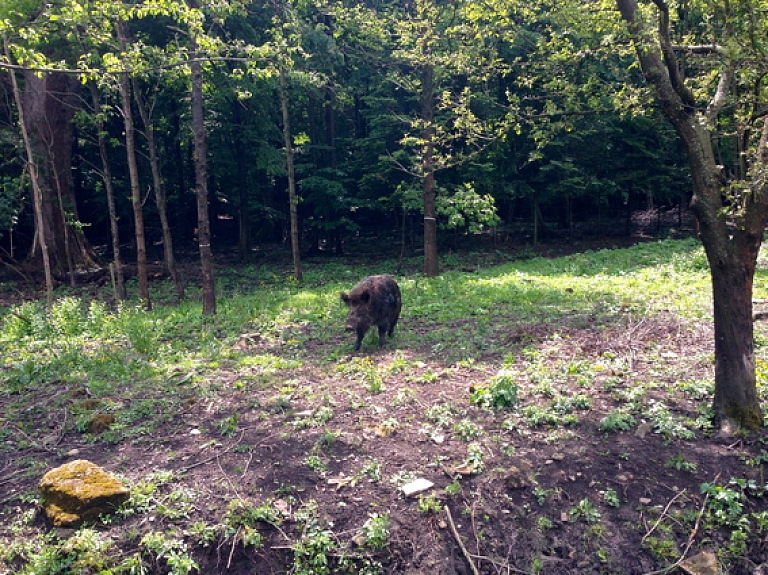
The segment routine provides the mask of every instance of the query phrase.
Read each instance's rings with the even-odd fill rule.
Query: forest
[[[426,573],[759,573],[768,572],[764,433],[766,396],[765,267],[762,243],[768,215],[768,6],[764,0],[465,1],[177,0],[110,2],[102,0],[5,0],[0,7],[0,424],[1,573]],[[38,485],[45,470],[81,457],[118,472],[128,499],[97,519],[50,531]],[[340,298],[364,276],[391,273],[402,291],[402,318],[389,337],[343,335],[345,309]],[[431,487],[415,496],[407,487],[428,477]]]
[[[67,283],[109,261],[163,260],[162,247],[188,250],[201,243],[197,193],[204,193],[213,251],[234,249],[244,259],[257,244],[297,241],[300,252],[355,253],[355,238],[384,232],[425,249],[427,259],[464,236],[518,222],[529,224],[525,235],[534,243],[548,236],[568,242],[579,222],[597,223],[600,235],[626,234],[633,210],[684,205],[690,201],[691,183],[684,150],[650,98],[618,21],[605,21],[598,6],[588,22],[571,8],[505,3],[483,7],[453,2],[380,3],[214,3],[197,7],[180,3],[53,2],[42,7],[33,2],[4,3],[5,70],[15,74],[39,181],[52,276]],[[32,185],[9,73],[2,78],[2,187],[0,225],[4,262],[32,261],[42,270],[39,242],[35,242]],[[717,156],[726,171],[738,171],[740,136],[734,132],[717,140]],[[197,131],[190,97],[195,64],[199,64],[202,124]],[[204,135],[205,191],[198,190],[195,137]],[[676,34],[689,35],[697,14],[684,17]],[[434,276],[436,261],[424,263]]]

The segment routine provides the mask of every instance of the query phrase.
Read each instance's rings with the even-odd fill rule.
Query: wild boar
[[[349,311],[346,324],[346,331],[356,331],[357,338],[354,348],[355,352],[360,349],[362,340],[369,329],[374,326],[378,326],[380,347],[385,344],[385,335],[392,337],[401,309],[401,295],[399,287],[393,278],[388,275],[374,275],[364,279],[353,288],[348,294],[344,292],[340,294],[343,302],[349,307]]]

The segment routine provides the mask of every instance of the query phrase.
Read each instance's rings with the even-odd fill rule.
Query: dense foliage
[[[72,168],[79,220],[93,244],[108,244],[109,222],[97,137],[100,125],[106,137],[119,219],[125,238],[131,234],[130,182],[125,156],[122,105],[117,88],[122,71],[134,77],[138,96],[131,105],[150,110],[173,234],[177,242],[193,242],[196,228],[191,117],[187,102],[189,42],[185,31],[193,20],[202,23],[207,135],[209,139],[209,195],[215,247],[238,240],[238,221],[243,219],[247,242],[280,241],[288,236],[288,198],[277,69],[286,69],[303,249],[354,250],[354,234],[406,228],[409,239],[420,232],[421,192],[424,164],[423,70],[433,69],[434,170],[439,228],[467,234],[517,220],[539,220],[538,234],[568,232],[575,223],[600,213],[624,214],[626,210],[683,202],[689,190],[686,164],[672,131],[642,99],[625,98],[625,87],[641,80],[624,52],[600,49],[601,35],[573,27],[568,13],[546,7],[421,1],[413,3],[231,2],[205,3],[196,11],[178,2],[116,4],[93,0],[64,0],[45,4],[15,0],[0,7],[7,62],[30,67],[67,69],[80,79],[75,152]],[[0,241],[6,255],[24,257],[32,241],[31,199],[10,89],[4,72],[0,102]],[[146,138],[137,137],[142,195],[153,187]],[[149,244],[162,240],[156,207],[148,200],[144,205]],[[121,50],[116,32],[118,21],[127,23],[129,44]],[[101,93],[102,110],[93,109],[91,89]],[[644,107],[642,117],[625,114]]]

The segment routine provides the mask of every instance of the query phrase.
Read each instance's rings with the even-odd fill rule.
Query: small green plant
[[[309,455],[306,459],[307,466],[321,476],[325,475],[327,471],[327,465],[321,457],[317,455]]]
[[[453,431],[460,440],[467,441],[473,439],[481,434],[481,428],[476,423],[466,418],[453,425]]]
[[[757,467],[766,463],[768,463],[768,453],[765,449],[761,449],[759,454],[753,458],[747,456],[741,459],[748,465],[753,467]]]
[[[533,494],[536,499],[539,506],[544,506],[547,500],[551,497],[558,499],[560,498],[562,491],[560,488],[546,489],[538,485],[533,488]]]
[[[244,499],[235,499],[230,501],[223,519],[223,524],[230,528],[235,529],[243,526],[256,527],[260,521],[275,526],[279,526],[282,521],[282,516],[280,512],[274,505],[274,500],[270,499],[260,505],[256,505],[251,501]]]
[[[217,541],[221,533],[221,527],[216,525],[211,525],[203,521],[195,521],[188,527],[187,531],[197,544],[203,547],[209,547],[216,541]]]
[[[475,387],[470,394],[470,402],[486,409],[500,409],[513,407],[519,402],[518,391],[518,387],[512,372],[506,369],[503,369],[490,379],[487,385]]]
[[[396,393],[392,400],[393,407],[400,407],[413,404],[416,400],[416,392],[411,388],[400,388]]]
[[[291,547],[294,557],[294,563],[291,571],[292,575],[329,575],[331,571],[331,563],[329,555],[333,553],[338,547],[331,531],[324,526],[318,517],[318,506],[314,500],[310,500],[296,511],[295,516],[302,526],[301,536]]]
[[[609,488],[602,492],[604,502],[608,505],[616,508],[620,507],[621,503],[618,494],[613,488]]]
[[[675,456],[670,456],[665,463],[665,467],[672,468],[682,471],[692,473],[696,473],[698,467],[696,463],[687,461],[682,454],[683,453],[678,452]]]
[[[537,526],[540,531],[545,531],[554,528],[554,523],[549,517],[542,515],[537,518]]]
[[[710,483],[703,483],[700,488],[701,493],[709,495],[709,502],[708,506],[709,514],[716,524],[725,526],[738,527],[738,523],[744,511],[744,506],[746,502],[746,497],[744,493],[744,488],[748,485],[746,481],[735,479],[730,479],[728,486],[721,486]]]
[[[434,492],[426,495],[424,494],[419,494],[417,502],[417,510],[421,513],[438,513],[442,510],[443,504]]]
[[[523,411],[523,416],[527,424],[531,427],[535,428],[543,426],[569,426],[576,425],[579,420],[577,415],[569,413],[567,414],[560,414],[548,408],[536,405],[528,405]]]
[[[611,412],[600,420],[599,430],[606,433],[621,431],[629,431],[636,423],[635,418],[625,410],[621,409],[618,409]]]
[[[431,369],[427,369],[425,372],[418,376],[410,376],[405,380],[412,382],[420,384],[430,384],[435,382],[439,379],[439,375],[434,373]]]
[[[338,433],[331,431],[326,431],[320,435],[316,441],[315,446],[319,449],[324,450],[328,450],[332,447],[334,442],[338,436]]]
[[[136,514],[145,514],[155,511],[160,507],[167,509],[169,508],[162,493],[163,487],[171,483],[176,476],[172,471],[162,470],[150,474],[142,480],[131,486],[129,498],[119,509],[118,513],[123,516],[130,516]]]
[[[381,393],[384,389],[384,379],[377,364],[369,357],[352,357],[349,362],[339,364],[336,369],[348,378],[354,380],[358,380],[364,383],[370,393],[375,394]]]
[[[362,474],[368,477],[371,482],[376,483],[381,482],[381,464],[374,460],[371,460],[365,463],[361,471]]]
[[[655,557],[660,560],[669,560],[677,556],[679,553],[676,542],[672,539],[668,537],[662,537],[653,535],[646,538],[643,544],[646,548],[648,548]]]
[[[669,441],[673,439],[692,440],[696,437],[694,432],[689,429],[677,418],[672,413],[667,405],[663,402],[655,402],[647,408],[645,415],[653,422],[655,432],[661,435],[664,440]]]
[[[313,412],[311,414],[292,421],[291,424],[295,429],[317,428],[325,424],[335,416],[333,410],[330,406],[324,405],[318,408]]]
[[[459,481],[454,480],[454,481],[448,484],[444,489],[445,493],[448,495],[455,495],[461,491],[461,485]]]
[[[471,468],[474,473],[479,473],[484,469],[485,465],[484,461],[485,457],[484,451],[482,445],[474,441],[467,446],[467,457],[465,461],[465,465]]]
[[[383,514],[371,513],[363,526],[362,533],[365,539],[365,545],[370,548],[376,550],[384,549],[389,543],[389,528],[390,522],[388,513]]]
[[[237,432],[238,428],[238,424],[239,418],[237,412],[229,416],[218,422],[218,427],[221,435],[225,437],[232,437]]]
[[[601,514],[588,498],[584,498],[578,503],[576,507],[570,510],[569,513],[572,522],[580,519],[584,520],[586,523],[591,524],[599,522],[601,518]]]
[[[189,555],[187,546],[181,538],[172,538],[167,534],[156,531],[152,531],[143,536],[140,543],[141,547],[153,555],[156,561],[164,560],[167,565],[169,575],[186,575],[194,570],[199,570],[199,566]]]
[[[443,428],[447,428],[451,427],[453,420],[460,413],[451,404],[436,404],[425,411],[425,418],[437,427]]]

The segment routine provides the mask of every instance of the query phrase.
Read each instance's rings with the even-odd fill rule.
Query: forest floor
[[[23,494],[34,493],[42,472],[77,457],[89,460],[137,483],[161,471],[174,472],[169,484],[157,479],[156,504],[137,514],[97,526],[128,558],[148,531],[179,535],[203,574],[376,573],[438,575],[531,573],[636,575],[671,568],[681,559],[714,557],[734,575],[768,572],[768,542],[765,531],[751,530],[744,541],[734,540],[738,517],[768,510],[767,501],[751,492],[750,481],[764,490],[765,431],[724,436],[710,428],[693,431],[677,422],[701,419],[711,401],[712,325],[661,312],[641,317],[616,310],[568,316],[555,322],[520,323],[514,308],[491,310],[491,321],[510,329],[494,332],[495,342],[470,361],[455,361],[456,354],[431,342],[426,324],[404,312],[397,335],[381,350],[367,340],[361,353],[351,352],[351,335],[306,331],[300,355],[317,360],[293,364],[296,342],[244,333],[206,374],[205,393],[182,399],[174,416],[154,423],[151,434],[112,444],[72,430],[63,415],[40,408],[65,394],[72,404],[83,399],[76,388],[49,389],[50,397],[38,396],[27,414],[40,436],[6,429],[0,465],[0,538],[7,542],[46,525],[41,512],[26,526],[17,518],[32,507]],[[486,409],[470,400],[474,392],[502,373],[513,373],[520,397],[513,417],[509,409]],[[244,545],[248,513],[257,516],[262,545]],[[173,573],[168,556],[160,553],[139,572]],[[426,479],[434,485],[418,495],[405,496],[401,487],[414,479]],[[476,320],[442,327],[471,336],[484,328]],[[643,404],[645,417],[622,418],[621,406]],[[15,409],[16,395],[0,392],[0,413]],[[572,245],[544,245],[541,250],[556,255],[575,250]],[[278,369],[257,360],[267,356],[285,359]],[[582,242],[575,249],[596,249],[606,243]],[[349,352],[338,358],[332,351],[349,342]],[[687,573],[708,573],[688,565]]]

